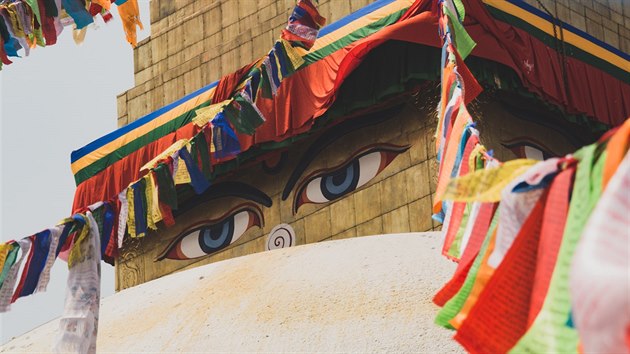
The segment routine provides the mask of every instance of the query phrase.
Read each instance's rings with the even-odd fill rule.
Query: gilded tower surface
[[[238,198],[227,197],[194,201],[176,215],[177,223],[125,244],[116,264],[116,290],[128,288],[174,272],[217,261],[267,250],[268,235],[279,225],[288,225],[293,229],[297,245],[344,238],[381,234],[438,230],[441,225],[430,218],[438,171],[435,147],[435,109],[439,95],[437,83],[428,81],[379,110],[357,116],[374,124],[365,126],[333,127],[293,143],[277,154],[270,154],[243,165],[213,182],[218,190],[226,185],[249,186],[257,190],[260,198],[245,202]],[[164,1],[152,0],[151,5],[151,37],[139,43],[134,50],[134,87],[118,96],[118,125],[123,126],[189,94],[252,62],[266,53],[285,25],[294,4],[293,0]],[[539,101],[533,103],[520,96],[506,93],[499,82],[495,87],[488,87],[472,108],[488,145],[495,149],[495,156],[504,161],[520,157],[541,158],[564,155],[592,141],[597,136],[584,127],[564,119],[563,114]],[[527,2],[598,39],[624,51],[630,50],[629,3],[617,1],[544,1],[528,0]],[[245,220],[240,234],[227,244],[203,257],[184,257],[185,239],[199,224],[228,225],[235,230],[239,218]],[[374,174],[358,176],[352,186],[334,198],[322,196],[320,202],[307,195],[317,177],[345,178],[355,165]],[[369,0],[319,0],[318,10],[330,24],[368,5]],[[394,43],[375,50],[376,56],[403,50]],[[349,79],[350,85],[361,75],[372,75],[373,72],[357,70]],[[331,135],[329,144],[321,149],[315,149],[324,135]],[[307,159],[309,168],[299,169]],[[562,29],[558,26],[558,39],[562,36]],[[379,64],[389,65],[386,59]]]

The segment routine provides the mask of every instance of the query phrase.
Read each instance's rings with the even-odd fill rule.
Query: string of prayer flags
[[[76,214],[72,217],[64,219],[56,226],[16,241],[10,241],[0,245],[0,313],[10,310],[10,305],[18,299],[35,293],[45,291],[50,279],[50,271],[55,261],[64,249],[68,249],[68,261],[69,273],[64,313],[60,321],[60,333],[56,349],[65,352],[82,352],[95,353],[95,348],[100,296],[100,261],[107,251],[100,242],[110,242],[114,229],[114,218],[116,207],[110,203],[100,202],[90,207],[86,214]]]
[[[602,323],[615,323],[608,332],[617,351],[627,344],[623,338],[628,318],[611,308],[599,322],[591,322],[594,303],[604,303],[606,298],[627,309],[630,305],[622,295],[626,289],[613,284],[611,280],[600,288],[599,297],[591,293],[590,282],[583,281],[574,291],[569,285],[569,275],[572,267],[582,271],[570,274],[572,278],[579,279],[585,274],[601,277],[598,272],[585,269],[598,269],[595,262],[616,264],[618,271],[615,281],[619,283],[627,271],[627,260],[622,256],[607,258],[609,254],[623,252],[628,235],[625,214],[614,207],[606,215],[607,226],[600,226],[594,235],[609,235],[601,245],[610,247],[610,252],[600,252],[598,258],[592,254],[597,247],[591,239],[589,247],[579,248],[591,256],[578,257],[577,246],[585,236],[585,226],[595,206],[628,206],[621,194],[617,194],[615,203],[602,203],[600,197],[603,188],[602,174],[607,158],[604,146],[607,142],[600,142],[581,149],[572,156],[539,162],[508,182],[500,194],[497,211],[480,247],[478,233],[473,232],[461,259],[454,276],[435,297],[434,302],[443,306],[436,319],[437,324],[458,330],[455,337],[467,350],[474,353],[497,352],[557,352],[576,351],[581,342],[591,341],[593,348],[604,348],[609,342],[602,339]],[[489,210],[487,206],[483,213],[477,213],[478,231],[486,228]],[[514,169],[506,163],[494,169]],[[591,329],[580,332],[580,322],[585,327]],[[616,229],[610,217],[621,225]],[[623,176],[624,172],[619,168],[614,169]],[[475,260],[471,263],[471,256],[476,253]],[[626,148],[626,159],[630,159]]]
[[[95,353],[96,339],[100,293],[100,260],[112,262],[127,237],[136,238],[147,237],[150,230],[156,230],[160,221],[166,226],[174,225],[173,210],[178,209],[177,184],[189,184],[196,193],[203,193],[210,185],[213,164],[233,158],[242,151],[234,129],[251,135],[266,120],[257,105],[257,98],[275,95],[283,79],[291,75],[304,64],[302,48],[310,48],[325,21],[309,0],[300,0],[293,12],[286,30],[267,55],[249,68],[247,73],[227,100],[198,109],[194,119],[196,134],[190,139],[181,139],[139,169],[145,173],[111,200],[93,204],[84,212],[63,220],[59,225],[23,239],[0,244],[0,313],[9,310],[10,304],[20,298],[46,289],[50,279],[50,271],[57,257],[67,261],[70,272],[68,279],[65,308],[60,323],[61,334],[56,346],[57,351]],[[84,6],[76,0],[63,0],[56,2],[44,0],[16,0],[0,4],[0,57],[3,63],[11,63],[7,56],[16,56],[19,49],[24,48],[27,55],[29,48],[53,44],[64,25],[74,24],[78,30],[84,29],[99,12],[107,22],[111,17],[109,0],[90,1]],[[139,20],[137,0],[117,0],[116,4],[129,42],[135,47],[135,29],[142,26]],[[17,13],[28,15],[25,22]],[[82,37],[86,32],[79,32],[77,38]]]
[[[585,224],[601,193],[601,178],[605,155],[596,156],[597,145],[593,144],[582,149],[576,153],[575,157],[579,160],[565,228],[556,263],[545,301],[540,312],[526,333],[515,346],[513,350],[530,350],[538,352],[574,351],[578,344],[578,336],[576,330],[566,325],[570,317],[570,297],[568,285],[568,278],[571,260]]]
[[[136,27],[143,28],[140,20],[137,0],[95,0],[91,1],[69,0],[14,0],[0,2],[0,71],[3,64],[8,65],[13,63],[8,57],[19,57],[18,51],[23,48],[25,57],[30,54],[30,50],[38,46],[42,47],[55,45],[60,34],[65,26],[73,26],[73,38],[78,45],[82,42],[86,33],[85,28],[94,22],[94,17],[100,15],[103,21],[107,23],[112,19],[112,15],[109,11],[112,3],[116,3],[128,41],[134,48],[137,44],[136,35]]]
[[[623,194],[630,186],[630,118],[619,128],[608,133],[598,142],[581,149],[573,155],[539,162],[523,159],[499,163],[482,145],[466,106],[480,93],[480,87],[462,60],[474,49],[474,43],[461,24],[466,12],[460,0],[439,0],[438,30],[443,42],[441,80],[442,87],[436,132],[436,149],[439,166],[438,181],[434,202],[434,218],[443,223],[444,243],[441,252],[448,258],[459,263],[453,276],[434,297],[433,301],[442,308],[436,317],[435,324],[458,331],[454,337],[470,353],[505,352],[574,352],[584,350],[588,352],[630,352],[630,342],[628,334],[630,304],[627,283],[630,202]]]
[[[201,109],[197,112],[200,116],[197,121],[208,121],[210,113],[216,115],[211,121],[212,127],[218,127],[226,132],[215,131],[214,135],[229,140],[219,139],[225,143],[235,142],[231,131],[227,129],[226,124],[223,120],[227,119],[233,128],[241,133],[252,135],[259,126],[265,122],[265,117],[257,106],[257,97],[270,98],[275,96],[283,80],[291,75],[306,63],[302,58],[302,54],[298,48],[308,49],[312,47],[320,28],[325,24],[325,19],[321,17],[310,0],[300,0],[296,5],[281,38],[277,40],[271,50],[249,72],[241,91],[237,92],[230,101],[221,105],[222,110],[218,112],[213,108]],[[241,149],[220,147],[215,142],[215,152],[219,153],[223,159]],[[218,115],[223,112],[223,116]]]
[[[438,124],[436,130],[436,148],[439,165],[438,172],[438,183],[433,205],[433,218],[447,226],[454,215],[456,221],[467,219],[472,209],[461,204],[450,205],[443,202],[443,197],[448,181],[452,178],[463,174],[459,167],[463,159],[467,161],[472,150],[465,151],[470,137],[474,136],[476,141],[469,142],[473,150],[478,142],[478,133],[474,128],[472,118],[467,110],[466,105],[481,92],[481,88],[467,68],[463,60],[472,50],[475,45],[474,41],[468,36],[461,23],[465,15],[465,11],[462,3],[458,1],[446,0],[439,0],[438,5],[438,32],[443,44],[441,62],[441,97],[438,106]],[[453,254],[448,252],[448,247],[462,245],[458,242],[450,243],[455,238],[451,236],[448,243],[443,250],[443,254]]]

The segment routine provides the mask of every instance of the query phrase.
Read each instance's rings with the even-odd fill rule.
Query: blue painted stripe
[[[563,21],[561,21],[563,29],[569,30],[571,32],[585,39],[590,41],[599,46],[623,58],[626,60],[630,60],[630,54],[624,52],[608,44],[577,28]],[[552,16],[541,10],[529,4],[524,2],[524,0],[507,0],[508,2],[542,18],[552,23],[554,20]]]
[[[397,0],[378,0],[342,18],[337,21],[330,24],[320,29],[318,34],[318,38],[322,37],[331,33],[350,23],[375,11],[379,9],[396,1]]]
[[[219,81],[216,81],[198,90],[193,92],[186,96],[153,112],[126,125],[98,139],[71,153],[71,164],[84,156],[85,156],[97,149],[142,126],[148,123],[181,104],[217,86]]]

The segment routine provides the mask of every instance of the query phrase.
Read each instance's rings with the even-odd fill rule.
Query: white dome
[[[461,348],[451,338],[453,333],[437,326],[433,321],[438,308],[431,303],[432,296],[454,271],[454,265],[440,256],[440,233],[409,233],[355,238],[314,244],[265,252],[228,260],[180,272],[123,291],[102,300],[97,348],[99,352],[212,352],[216,351],[259,352],[385,352],[462,352]],[[4,352],[51,352],[59,322],[55,320],[13,340],[0,349]]]

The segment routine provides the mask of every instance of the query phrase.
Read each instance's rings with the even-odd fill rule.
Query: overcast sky
[[[0,221],[0,241],[26,237],[52,226],[70,214],[75,187],[70,167],[70,152],[115,129],[117,116],[116,95],[133,86],[133,53],[125,38],[117,12],[114,8],[114,20],[107,24],[97,23],[98,28],[90,28],[83,44],[78,46],[73,42],[71,30],[66,28],[54,46],[32,50],[29,57],[15,59],[12,65],[4,66],[0,74],[0,193],[1,198]],[[67,264],[58,260],[54,266],[47,292],[20,299],[13,305],[10,313],[0,314],[0,339],[3,343],[60,315],[63,309],[67,271]],[[103,262],[102,293],[105,297],[114,293],[114,268]],[[149,0],[139,0],[142,21],[146,29],[139,34],[139,40],[149,36]]]

